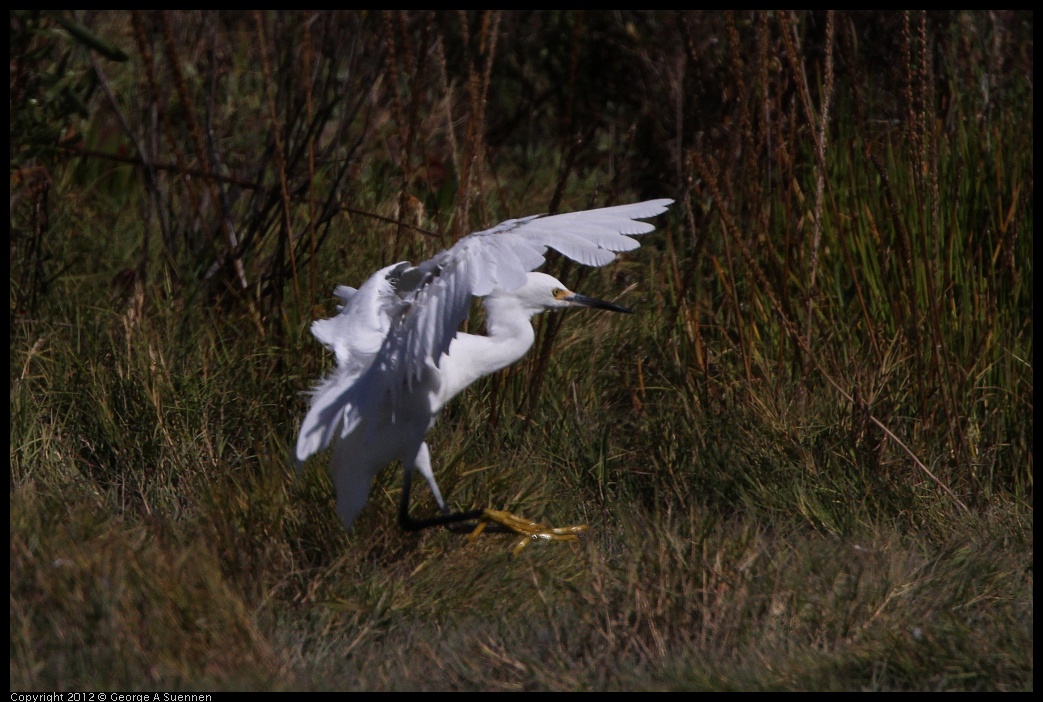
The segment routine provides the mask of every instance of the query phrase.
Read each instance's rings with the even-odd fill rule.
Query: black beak
[[[617,312],[628,313],[633,313],[631,309],[608,302],[575,293],[565,298],[565,300],[576,305],[599,309],[604,309]]]

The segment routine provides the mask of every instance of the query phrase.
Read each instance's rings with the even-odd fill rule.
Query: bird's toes
[[[536,540],[559,541],[578,541],[580,533],[587,531],[588,525],[582,525],[563,527],[550,527],[504,511],[485,509],[482,518],[478,523],[469,538],[473,541],[483,532],[488,524],[493,523],[499,524],[523,536],[513,545],[512,552],[515,556],[522,551],[529,543]]]

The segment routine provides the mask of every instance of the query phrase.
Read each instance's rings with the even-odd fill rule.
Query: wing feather
[[[365,402],[365,393],[373,381],[365,376],[385,348],[388,334],[393,325],[396,296],[392,281],[410,266],[406,261],[376,271],[359,290],[339,285],[335,292],[343,304],[335,317],[314,321],[311,328],[314,337],[335,354],[337,367],[313,389],[310,407],[299,432],[296,455],[299,462],[327,447],[338,429],[346,433],[358,423],[361,409]]]

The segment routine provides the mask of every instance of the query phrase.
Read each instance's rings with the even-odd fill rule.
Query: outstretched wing
[[[673,201],[668,198],[638,203],[548,216],[535,216],[505,221],[490,229],[477,232],[460,239],[455,245],[416,267],[403,271],[397,285],[398,294],[411,303],[409,313],[392,330],[387,349],[410,384],[421,375],[428,361],[439,362],[469,312],[471,296],[486,296],[496,288],[509,291],[525,285],[527,273],[542,265],[548,247],[583,265],[602,266],[614,260],[617,252],[638,249],[639,243],[630,237],[650,233],[656,227],[641,220],[662,214]]]
[[[389,393],[393,402],[399,392],[409,392],[431,362],[437,366],[470,310],[471,296],[486,296],[495,289],[512,290],[526,284],[526,273],[542,265],[548,247],[583,265],[602,266],[614,260],[617,252],[635,250],[640,244],[631,237],[652,232],[655,226],[641,220],[662,214],[673,201],[663,199],[563,214],[512,219],[460,239],[455,245],[416,267],[400,262],[373,275],[356,293],[344,288],[338,296],[346,303],[338,316],[313,323],[313,334],[337,355],[338,369],[317,388],[298,440],[297,457],[300,461],[328,445],[338,427],[342,436],[354,430],[364,416],[377,416]]]
[[[346,416],[354,415],[366,405],[367,372],[377,360],[386,342],[395,310],[402,304],[393,286],[399,274],[411,265],[407,262],[400,262],[376,272],[358,290],[340,285],[334,292],[344,302],[336,316],[313,322],[311,329],[314,336],[335,354],[337,367],[313,389],[310,407],[299,432],[296,455],[299,462],[328,446],[336,430],[344,425]]]

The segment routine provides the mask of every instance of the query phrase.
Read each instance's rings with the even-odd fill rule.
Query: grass
[[[65,34],[50,14],[12,14],[11,475],[11,690],[1031,690],[1033,686],[1032,159],[1031,14],[398,13],[282,14],[66,13],[83,31]],[[636,313],[544,316],[533,352],[513,368],[481,381],[448,407],[429,438],[440,485],[452,505],[504,508],[557,525],[590,524],[579,544],[534,544],[514,558],[509,537],[400,532],[395,521],[401,480],[397,466],[378,476],[369,503],[349,535],[337,520],[323,456],[296,472],[289,459],[310,386],[330,361],[306,331],[312,319],[333,311],[328,292],[398,258],[424,259],[463,233],[514,216],[632,201],[648,196],[678,199],[640,248],[605,269],[583,270],[553,258],[547,268],[584,293],[634,306]],[[129,53],[128,63],[91,62],[85,30]],[[413,511],[432,512],[434,501],[420,489]]]

